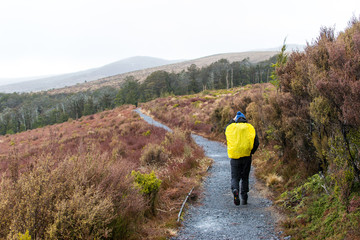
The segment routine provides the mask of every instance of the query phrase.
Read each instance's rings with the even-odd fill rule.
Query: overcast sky
[[[0,0],[0,78],[36,76],[72,72],[100,66],[132,56],[150,56],[172,60],[177,59],[191,59],[219,53],[250,51],[256,49],[273,48],[281,45],[286,36],[289,44],[305,44],[317,38],[321,26],[334,27],[337,32],[344,30],[351,17],[360,15],[360,0],[304,0],[300,1],[282,0],[167,0]]]

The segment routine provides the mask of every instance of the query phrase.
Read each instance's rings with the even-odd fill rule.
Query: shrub
[[[18,234],[19,240],[31,240],[31,235],[30,237],[29,232],[30,231],[26,230],[25,234],[21,234],[21,233]]]
[[[167,160],[168,157],[163,146],[155,144],[148,144],[144,149],[141,156],[140,160],[143,165],[152,165],[161,166],[165,164]]]
[[[149,195],[156,194],[159,190],[161,184],[161,180],[157,178],[154,171],[153,171],[149,174],[143,174],[137,171],[132,171],[131,175],[135,178],[134,179],[136,185],[140,190],[141,193],[147,195]]]
[[[3,178],[0,183],[0,238],[16,238],[18,233],[28,229],[32,237],[42,239],[102,238],[111,237],[116,226],[110,225],[115,219],[128,217],[121,230],[122,236],[117,235],[117,239],[126,238],[128,232],[133,226],[137,215],[141,214],[144,205],[136,192],[131,190],[131,182],[126,178],[132,165],[128,163],[119,161],[111,164],[111,155],[94,155],[90,154],[78,157],[68,157],[62,163],[48,156],[37,159],[37,163],[33,169],[20,175],[17,182],[13,182],[10,178]]]
[[[148,136],[152,133],[150,132],[152,131],[148,130],[141,135],[146,136]]]
[[[217,132],[218,133],[222,133],[223,131],[223,130],[233,116],[234,115],[232,111],[229,106],[224,106],[226,107],[221,106],[221,107],[216,108],[213,112],[211,116],[211,120],[214,124],[213,130]]]
[[[155,207],[157,195],[160,188],[161,184],[162,181],[156,177],[155,172],[153,171],[149,174],[143,174],[137,171],[132,171],[131,175],[134,177],[135,185],[139,188],[140,192],[148,197],[149,201],[150,209],[153,214],[155,214]]]
[[[65,239],[88,238],[97,239],[109,237],[111,233],[111,229],[108,226],[115,217],[113,204],[110,196],[105,196],[98,190],[93,187],[90,187],[85,190],[81,189],[76,189],[71,197],[58,202],[55,206],[56,215],[53,224],[49,225],[48,232],[50,239]]]

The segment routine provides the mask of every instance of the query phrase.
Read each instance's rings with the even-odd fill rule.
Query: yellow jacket
[[[254,146],[254,142],[256,134],[254,127],[250,123],[232,123],[228,125],[225,131],[227,142],[228,157],[234,159],[238,159],[238,158],[251,156],[251,152]]]

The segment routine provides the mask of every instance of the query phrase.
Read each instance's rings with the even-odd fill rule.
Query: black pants
[[[248,192],[249,192],[249,175],[251,167],[252,158],[251,157],[245,157],[237,159],[231,159],[230,163],[231,165],[231,187],[232,191],[236,188],[239,192],[239,183],[241,179],[241,190],[240,192],[242,197],[246,197]]]

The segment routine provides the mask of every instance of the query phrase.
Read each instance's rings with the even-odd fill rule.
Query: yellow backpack
[[[225,132],[226,137],[227,141],[228,157],[233,159],[237,159],[242,157],[246,157],[251,155],[251,150],[253,149],[254,141],[256,134],[254,127],[251,124],[247,123],[233,123],[229,125],[228,125]]]

